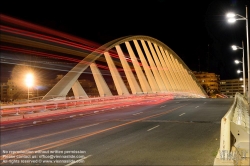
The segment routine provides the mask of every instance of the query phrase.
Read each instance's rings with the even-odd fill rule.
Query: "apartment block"
[[[193,71],[193,75],[194,74],[201,85],[210,97],[216,97],[216,94],[220,93],[220,76],[214,73],[205,72],[201,72]]]
[[[234,97],[236,92],[238,92],[242,94],[244,93],[244,84],[243,80],[237,79],[230,79],[228,80],[220,80],[220,89],[221,93],[229,97],[229,98],[233,98]],[[246,78],[246,90],[247,88],[248,82]]]

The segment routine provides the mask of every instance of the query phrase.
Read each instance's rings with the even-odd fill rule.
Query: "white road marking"
[[[150,131],[160,126],[161,125],[158,125],[152,128],[147,130],[148,131]]]
[[[183,113],[178,116],[181,116],[185,114],[186,113]]]
[[[144,112],[141,112],[137,113],[133,114],[133,115],[137,115],[142,113]]]
[[[75,164],[75,163],[79,163],[79,162],[92,156],[93,155],[89,155],[83,158],[72,162],[64,166],[69,166]]]
[[[81,127],[78,129],[81,129],[93,126],[100,124],[98,123],[90,125],[87,126]]]
[[[196,108],[200,107],[198,106],[194,107]]]
[[[34,121],[33,124],[35,124],[43,121]]]
[[[162,108],[166,106],[166,105],[162,106],[159,108]]]

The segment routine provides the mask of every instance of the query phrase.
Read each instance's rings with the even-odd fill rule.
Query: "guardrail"
[[[234,101],[228,112],[227,112],[221,120],[220,143],[220,147],[216,157],[214,161],[214,166],[221,165],[249,165],[249,109],[249,104],[244,96],[239,93],[236,93],[235,96]]]
[[[1,116],[9,114],[16,114],[14,115],[22,114],[26,112],[36,111],[55,110],[57,110],[61,108],[74,107],[82,106],[91,105],[101,104],[101,102],[113,100],[123,99],[127,99],[136,97],[140,97],[142,96],[137,96],[132,95],[128,96],[118,96],[104,97],[90,98],[84,99],[62,100],[54,99],[56,100],[40,101],[32,103],[18,104],[13,105],[9,105],[1,106],[1,110],[0,114]]]
[[[160,92],[156,93],[144,93],[140,94],[122,95],[106,97],[101,97],[77,99],[72,98],[58,97],[44,101],[35,101],[31,103],[22,103],[24,104],[19,103],[8,105],[2,105],[0,112],[0,122],[7,122],[34,117],[40,117],[49,116],[57,114],[71,113],[76,110],[83,109],[83,111],[89,108],[93,109],[93,106],[109,105],[123,103],[127,101],[134,101],[144,99],[154,98],[158,96],[164,96],[164,98],[172,99],[177,98],[193,98],[200,97],[196,95],[189,92]],[[116,101],[121,100],[118,102]]]
[[[124,103],[134,101],[147,99],[147,100],[152,97],[160,96],[164,96],[164,98],[173,99],[173,97],[172,93],[159,93],[155,94],[142,94],[117,96],[92,98],[65,100],[57,100],[43,101],[32,103],[21,104],[15,105],[11,105],[1,106],[0,117],[0,121],[3,122],[3,121],[18,120],[33,117],[44,116],[48,116],[54,114],[62,113],[65,112],[69,113],[71,110],[71,112],[75,110],[93,108],[93,106],[116,105],[120,103]]]

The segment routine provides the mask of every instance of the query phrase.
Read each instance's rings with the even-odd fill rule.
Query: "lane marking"
[[[133,114],[134,115],[138,115],[144,112],[141,112]]]
[[[2,147],[10,145],[17,143],[20,143],[21,142],[33,140],[47,137],[52,136],[57,134],[61,134],[67,132],[79,129],[77,126],[76,128],[74,128],[66,130],[61,131],[54,133],[44,135],[36,137],[34,137],[26,139],[13,142],[9,143],[3,144],[0,146]],[[99,123],[99,124],[109,122],[112,120],[106,120],[104,121]],[[98,125],[96,124],[91,124],[94,125]],[[35,125],[30,125],[33,126]],[[82,126],[85,127],[87,126]]]
[[[83,158],[72,162],[64,166],[69,166],[75,164],[75,163],[79,163],[79,162],[92,156],[93,155],[89,155]]]
[[[43,121],[33,121],[33,124],[35,124]]]
[[[178,116],[181,116],[185,114],[186,113],[183,113]]]
[[[160,126],[161,125],[158,125],[154,127],[147,130],[148,131],[150,131]]]
[[[100,124],[98,123],[90,125],[87,126],[81,127],[78,129],[81,129],[93,126]]]
[[[166,106],[166,105],[162,106],[159,108],[162,108]]]
[[[69,138],[58,141],[56,141],[52,143],[42,145],[33,147],[31,148],[25,149],[26,151],[31,150],[39,149],[40,150],[46,150],[50,148],[52,148],[60,146],[74,142],[97,134],[103,133],[107,131],[131,124],[138,122],[143,121],[150,118],[157,117],[167,114],[185,106],[189,104],[185,104],[185,105],[180,106],[169,110],[164,112],[152,115],[142,118],[125,123],[115,126],[101,130],[86,134]],[[51,135],[55,135],[55,133],[46,135],[43,136],[35,137],[24,140],[13,142],[2,145],[0,146],[6,146],[12,144],[29,140],[33,140],[39,138],[45,137]],[[56,134],[60,133],[69,132],[67,131],[61,131]],[[1,160],[3,157],[3,155],[1,155],[0,158]],[[47,148],[49,147],[44,148],[45,146],[49,146],[48,145],[51,147]],[[73,130],[75,129],[71,129],[69,130]]]
[[[200,107],[198,106],[194,107],[196,108]]]

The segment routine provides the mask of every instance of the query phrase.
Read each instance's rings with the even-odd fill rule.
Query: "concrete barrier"
[[[0,119],[0,123],[1,122],[14,121],[23,119],[23,116],[21,115],[16,115],[12,116],[2,117]]]
[[[60,105],[60,103],[55,102],[53,103],[49,102],[34,104],[36,103],[33,103],[29,105],[25,104],[26,105],[7,106],[3,108],[3,106],[1,109],[2,115],[5,115],[5,109],[16,109],[16,113],[23,115],[18,118],[16,117],[18,116],[7,116],[1,120],[1,122],[5,122],[7,121],[11,122],[13,118],[13,121],[21,119],[25,120],[26,119],[37,119],[61,114],[72,113],[76,112],[77,113],[89,114],[94,113],[96,107],[100,109],[103,108],[107,109],[116,106],[118,107],[127,103],[137,103],[137,101],[143,102],[148,100],[152,101],[150,97],[159,96],[157,97],[162,97],[166,100],[173,99],[173,97],[166,96],[164,93],[164,95],[158,94],[159,95],[146,96],[145,98],[141,98],[141,96],[123,96],[121,100],[117,97],[99,98],[94,98],[91,100],[85,100],[79,101],[81,100],[73,101],[66,101]],[[82,104],[77,104],[79,102]],[[61,108],[64,107],[63,109]]]
[[[68,112],[68,110],[66,109],[58,109],[60,110],[48,111],[42,112],[29,114],[25,114],[23,115],[24,119],[32,118],[37,117],[42,117],[49,116],[57,114],[62,114]]]
[[[250,139],[249,130],[249,104],[244,96],[239,93],[236,93],[235,98],[233,104],[228,111],[221,120],[220,143],[220,147],[216,157],[214,160],[214,166],[225,165],[249,165],[249,137]]]

